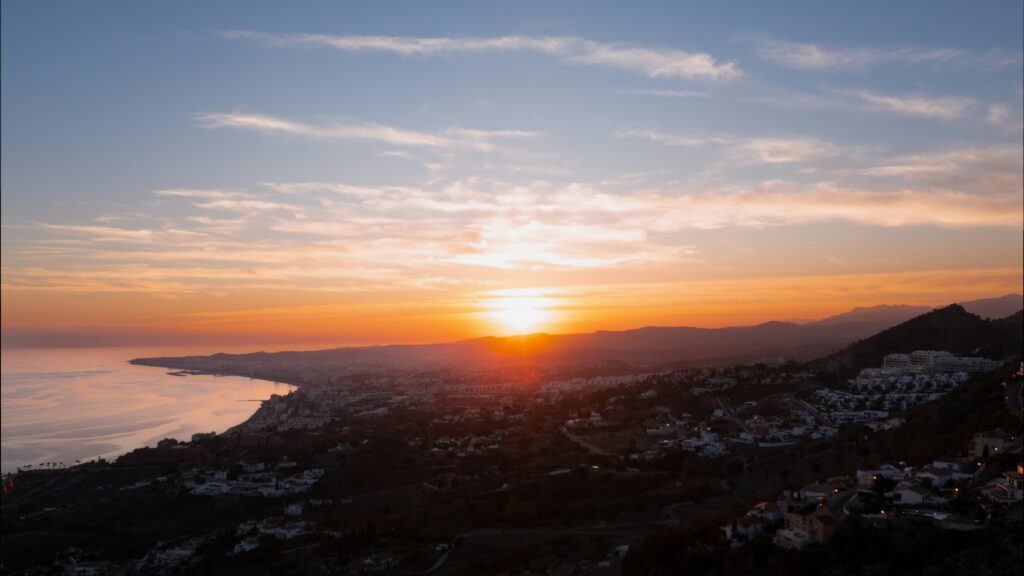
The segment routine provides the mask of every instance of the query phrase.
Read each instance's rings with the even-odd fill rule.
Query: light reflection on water
[[[47,462],[71,463],[102,457],[111,458],[166,437],[189,439],[193,433],[213,431],[220,433],[248,418],[259,406],[258,400],[289,392],[294,387],[268,381],[236,377],[220,377],[203,375],[171,376],[166,369],[131,365],[126,362],[135,357],[207,354],[219,350],[171,348],[152,349],[122,348],[76,348],[20,349],[3,349],[0,391],[0,468],[7,473],[19,466]]]

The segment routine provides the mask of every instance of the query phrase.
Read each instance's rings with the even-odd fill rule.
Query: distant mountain
[[[363,367],[368,369],[434,367],[489,368],[508,366],[545,366],[630,364],[655,368],[693,363],[712,364],[736,363],[774,357],[804,360],[825,357],[858,340],[855,345],[829,357],[832,364],[876,365],[885,353],[924,348],[947,349],[957,353],[970,352],[980,346],[1007,346],[1015,341],[1006,334],[1011,325],[1007,320],[989,321],[966,312],[962,306],[957,305],[929,312],[886,331],[896,317],[910,313],[914,307],[893,306],[858,309],[844,315],[809,324],[769,322],[760,325],[711,329],[688,327],[649,327],[632,330],[559,335],[537,334],[507,337],[487,337],[447,343],[336,348],[329,350],[136,359],[137,364],[251,375],[269,372],[302,374]],[[1018,328],[1016,342],[1021,342]]]
[[[441,344],[354,347],[315,351],[238,354],[219,354],[201,357],[152,358],[134,360],[140,364],[247,374],[270,368],[278,372],[284,367],[298,371],[329,370],[333,367],[402,368],[435,366],[486,367],[517,365],[562,365],[605,364],[617,362],[654,366],[666,364],[716,360],[723,362],[734,362],[780,356],[804,360],[819,357],[839,349],[850,342],[873,334],[877,330],[873,324],[853,323],[813,326],[781,322],[770,322],[754,326],[709,329],[688,327],[650,327],[633,330],[560,335],[537,334],[507,337],[488,337]]]
[[[923,306],[901,305],[879,305],[871,307],[858,307],[853,310],[810,323],[814,325],[833,325],[853,322],[877,324],[880,330],[897,325],[910,319],[933,310],[933,307]],[[966,311],[984,318],[993,319],[1005,318],[1024,307],[1024,294],[1009,294],[1001,297],[965,301],[959,303]]]
[[[959,355],[978,353],[997,356],[1021,354],[1021,348],[1024,343],[1021,320],[1024,311],[1018,311],[1008,318],[989,320],[969,312],[962,306],[954,304],[916,317],[849,346],[821,360],[823,366],[845,372],[880,365],[884,356],[893,353],[905,353],[917,350],[946,350]]]
[[[898,305],[880,305],[871,307],[857,307],[850,311],[809,323],[813,325],[827,326],[853,322],[859,322],[877,324],[883,329],[903,322],[932,310],[932,307],[922,306]]]
[[[1005,318],[1024,308],[1024,294],[1008,294],[1004,296],[995,298],[982,299],[960,303],[965,310],[982,318],[993,319]]]

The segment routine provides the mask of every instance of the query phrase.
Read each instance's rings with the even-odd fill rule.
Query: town
[[[24,470],[15,475],[19,504],[5,507],[24,526],[60,514],[74,514],[80,500],[113,498],[140,503],[172,493],[181,503],[211,501],[223,512],[220,520],[195,533],[167,538],[129,563],[94,559],[71,550],[60,556],[69,573],[138,571],[163,574],[201,563],[225,567],[278,558],[311,559],[310,550],[325,550],[355,573],[446,569],[456,573],[518,562],[508,542],[529,538],[540,553],[530,564],[547,573],[619,573],[634,541],[662,529],[719,522],[728,511],[746,505],[749,511],[720,525],[720,538],[734,548],[763,537],[788,550],[823,542],[851,515],[871,523],[931,522],[943,530],[976,530],[988,525],[997,508],[1021,504],[1021,436],[1003,431],[976,431],[967,450],[908,465],[909,456],[814,479],[821,466],[800,473],[802,454],[842,441],[851,434],[884,434],[903,423],[906,410],[958,392],[1003,366],[1000,362],[928,351],[886,356],[882,368],[865,368],[841,390],[821,386],[825,377],[808,364],[774,362],[626,374],[598,374],[595,366],[545,379],[536,372],[460,373],[451,370],[374,373],[363,367],[344,376],[288,369],[278,377],[302,384],[291,393],[266,399],[251,419],[222,434],[202,433],[184,441],[167,439],[109,462],[87,462],[76,469],[75,496],[63,508],[32,503],[31,493],[42,480],[52,487],[61,473]],[[775,486],[784,487],[773,500],[762,497]],[[746,478],[760,468],[758,483]],[[584,543],[567,551],[566,542]]]

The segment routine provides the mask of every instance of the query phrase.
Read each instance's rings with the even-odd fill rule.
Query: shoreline
[[[167,365],[160,361],[174,359],[170,358],[160,358],[153,362],[148,362],[146,358],[136,358],[128,361],[129,364],[178,371],[166,373],[173,375],[184,377],[195,375],[205,375],[217,377],[239,377],[285,385],[298,389],[309,384],[296,382],[288,382],[283,379],[273,379],[265,377],[220,370],[213,370],[184,366],[179,364]],[[218,436],[229,434],[244,428],[258,415],[263,408],[265,403],[269,398],[258,400],[249,400],[260,402],[260,406],[242,421],[217,434]]]
[[[196,368],[175,364],[169,364],[154,362],[148,362],[148,358],[136,358],[128,361],[129,364],[177,371],[179,374],[174,375],[186,376],[195,375],[197,376],[204,375],[219,377],[229,376],[259,380],[301,388],[311,384],[299,381],[287,381],[287,379],[266,377],[224,370],[213,370],[202,368]],[[155,359],[156,360],[171,360],[170,358],[164,359]]]
[[[55,473],[73,471],[81,467],[92,466],[102,462],[112,465],[122,456],[141,448],[152,447],[149,443],[127,447],[119,447],[114,451],[99,455],[89,460],[82,459],[79,463],[59,467],[45,468],[46,460],[15,465],[11,469],[2,471],[3,478],[15,477],[24,473]],[[159,374],[160,377],[169,376],[184,378],[191,376],[235,377],[244,378],[293,387],[288,394],[305,384],[287,382],[282,380],[223,371],[215,371],[137,361],[142,358],[121,361],[134,366],[168,370]],[[217,432],[218,436],[229,433],[249,423],[259,412],[269,397],[258,399],[246,399],[250,402],[260,402],[259,406],[241,420],[223,428],[223,431]],[[191,437],[173,439],[186,443],[191,442]]]

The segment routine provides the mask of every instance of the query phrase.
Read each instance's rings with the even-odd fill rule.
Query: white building
[[[911,360],[910,355],[897,353],[895,354],[890,354],[884,357],[883,362],[883,368],[886,370],[899,371],[908,370],[911,366]]]

